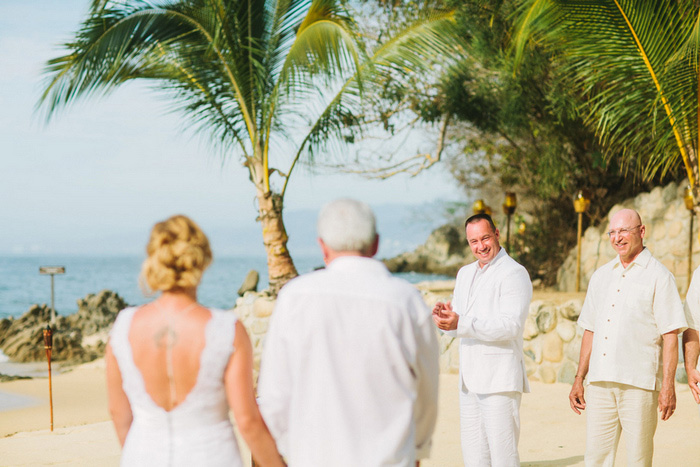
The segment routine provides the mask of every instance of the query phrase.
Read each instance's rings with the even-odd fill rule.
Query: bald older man
[[[607,233],[618,256],[593,273],[578,323],[584,329],[578,370],[569,396],[571,408],[578,414],[587,409],[587,432],[585,462],[586,466],[612,466],[621,431],[626,439],[628,466],[652,466],[653,438],[657,424],[657,408],[663,420],[667,420],[674,412],[676,405],[674,378],[678,357],[678,333],[687,327],[683,308],[673,275],[643,245],[645,229],[638,212],[624,208],[613,216]],[[586,377],[588,382],[585,400],[583,382]]]

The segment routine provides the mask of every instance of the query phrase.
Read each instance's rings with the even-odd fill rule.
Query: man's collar
[[[491,261],[482,267],[477,260],[477,268],[482,272],[491,267],[495,267],[500,260],[504,257],[508,255],[507,254],[505,250],[501,245],[499,251],[497,254]]]
[[[340,271],[359,268],[373,269],[373,270],[385,272],[390,274],[387,268],[382,262],[372,258],[361,256],[340,256],[333,259],[325,268],[329,270],[336,270]]]
[[[633,263],[643,268],[646,268],[650,261],[652,257],[651,252],[644,246],[641,252],[627,265],[628,269]],[[613,267],[623,267],[621,261],[619,254],[616,258],[616,262]]]

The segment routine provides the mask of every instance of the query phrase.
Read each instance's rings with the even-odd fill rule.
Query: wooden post
[[[506,192],[505,197],[506,195],[505,201],[503,205],[503,211],[507,217],[506,240],[506,251],[510,254],[512,254],[510,247],[510,229],[511,217],[515,211],[517,204],[517,198],[515,192]]]
[[[507,214],[507,215],[506,244],[506,251],[510,254],[512,254],[510,247],[510,233],[511,213]]]
[[[581,258],[581,247],[582,225],[582,220],[583,212],[579,212],[578,215],[577,240],[577,253],[576,270],[575,291],[580,293],[580,280]]]
[[[49,391],[50,403],[50,428],[53,432],[54,425],[53,414],[52,391],[52,380],[51,365],[52,343],[52,332],[51,327],[47,325],[47,328],[43,331],[44,345],[46,353],[48,364]]]
[[[577,253],[576,270],[575,291],[580,293],[581,247],[582,225],[583,217],[583,213],[586,212],[590,204],[590,195],[588,191],[584,189],[578,191],[574,197],[574,201],[573,202],[575,211],[578,215],[577,238]]]
[[[687,288],[686,293],[689,289],[692,276],[692,261],[693,239],[693,231],[694,215],[694,211],[690,209],[690,231],[689,236],[688,257],[688,261],[687,284]]]
[[[39,268],[39,273],[45,275],[51,275],[51,325],[57,328],[56,321],[56,314],[54,300],[54,275],[59,274],[65,274],[65,267],[61,266],[43,266]]]
[[[693,238],[693,225],[695,214],[694,210],[695,206],[692,186],[688,185],[684,192],[684,203],[687,210],[689,211],[690,217],[689,242],[688,247],[688,259],[687,282],[687,292],[689,289],[692,277],[692,260]]]

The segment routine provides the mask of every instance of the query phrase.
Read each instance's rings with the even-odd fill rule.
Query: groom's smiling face
[[[466,236],[472,252],[478,261],[481,267],[491,262],[496,256],[500,250],[499,235],[498,229],[494,230],[486,219],[481,219],[476,222],[468,224],[466,228]]]

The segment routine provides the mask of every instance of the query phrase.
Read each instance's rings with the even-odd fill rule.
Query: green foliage
[[[559,57],[562,71],[568,74],[573,88],[586,103],[581,108],[587,124],[595,130],[603,152],[608,159],[616,159],[623,168],[648,179],[677,170],[683,161],[689,179],[696,184],[698,179],[698,92],[699,8],[695,0],[524,0],[519,11],[515,44],[516,58],[525,64],[529,49],[543,47]]]
[[[575,96],[584,123],[595,135],[598,148],[589,154],[592,169],[633,175],[649,183],[657,183],[665,178],[681,180],[684,174],[680,161],[694,190],[696,203],[700,200],[698,186],[698,72],[699,28],[697,3],[689,0],[524,0],[516,14],[517,24],[514,45],[516,62],[526,69],[533,54],[542,49],[551,57]]]
[[[511,252],[527,267],[533,278],[541,279],[546,286],[554,283],[557,270],[575,242],[577,220],[572,205],[572,196],[579,188],[587,188],[593,193],[593,203],[584,220],[584,228],[590,223],[600,223],[614,204],[649,188],[663,179],[679,179],[683,174],[673,165],[667,171],[650,174],[645,178],[627,177],[641,172],[640,160],[623,161],[612,156],[608,141],[596,137],[596,128],[587,121],[590,94],[580,92],[560,50],[546,48],[533,41],[518,51],[521,58],[516,68],[512,48],[514,22],[520,13],[520,0],[452,0],[445,6],[456,8],[456,23],[462,38],[460,58],[456,64],[445,69],[435,89],[412,94],[418,101],[414,105],[423,121],[434,123],[448,115],[452,118],[449,134],[450,148],[445,157],[450,172],[465,191],[467,198],[485,197],[488,204],[499,206],[504,190],[517,192],[522,202],[519,210],[528,210],[527,227],[523,233],[510,237],[516,239]],[[629,125],[634,126],[638,119],[629,118]]]
[[[65,45],[69,52],[49,62],[46,71],[48,82],[40,103],[50,116],[79,99],[107,94],[130,80],[149,80],[157,90],[168,92],[176,109],[228,156],[237,156],[247,169],[255,190],[268,258],[269,274],[275,265],[284,263],[281,281],[296,274],[287,250],[282,211],[287,184],[299,160],[312,164],[317,157],[342,156],[344,144],[354,142],[354,131],[361,131],[365,122],[360,116],[364,87],[392,76],[407,82],[412,74],[425,70],[426,57],[443,55],[453,41],[452,14],[448,11],[423,11],[418,17],[369,44],[358,33],[356,23],[339,0],[95,0],[73,41]]]

